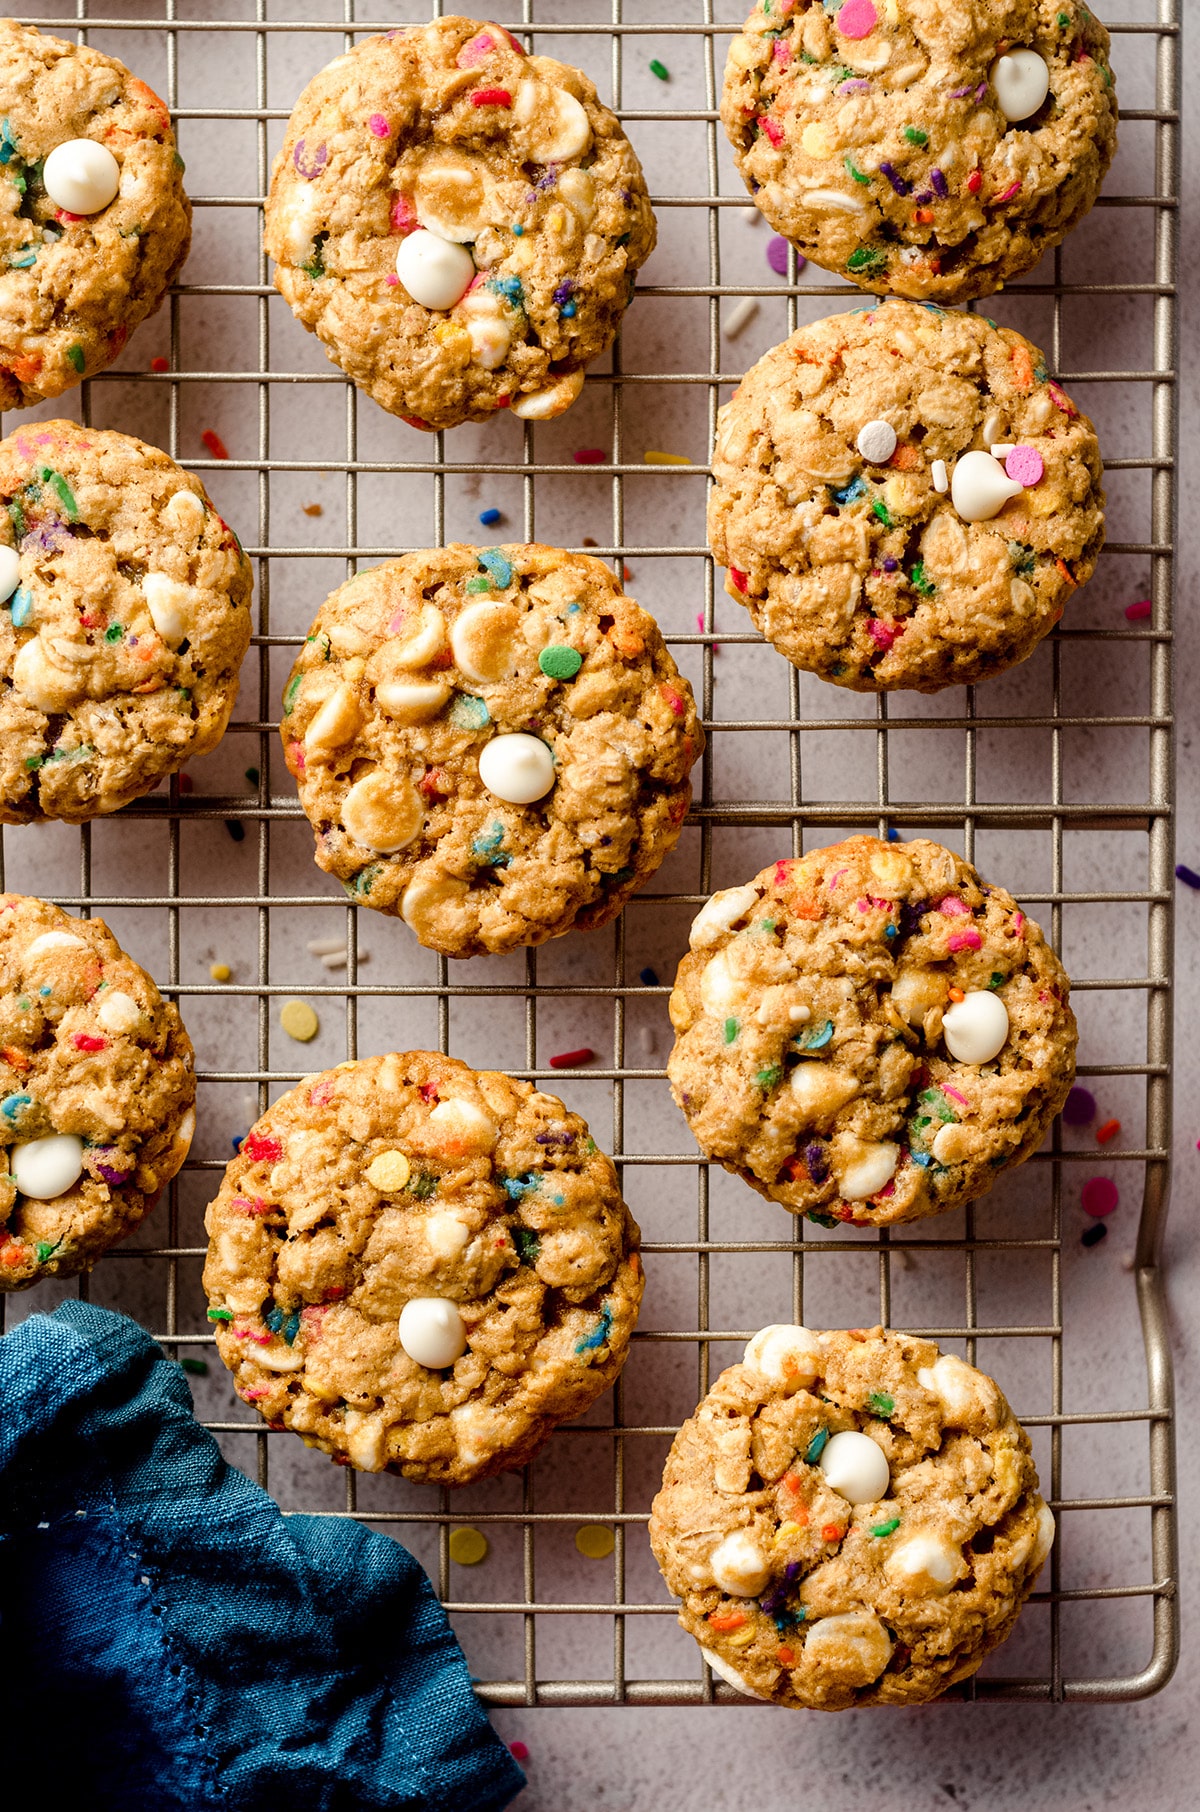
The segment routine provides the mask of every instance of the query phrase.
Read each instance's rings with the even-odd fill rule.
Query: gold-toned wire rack
[[[175,119],[196,212],[196,245],[166,309],[135,336],[118,366],[50,409],[145,436],[203,475],[256,565],[257,628],[235,720],[218,755],[111,821],[4,832],[2,881],[107,919],[179,1004],[199,1049],[201,1120],[192,1159],[152,1218],[72,1290],[139,1316],[171,1356],[214,1359],[200,1284],[203,1206],[248,1119],[306,1070],[372,1051],[425,1044],[558,1087],[609,1141],[646,1239],[647,1305],[623,1379],[528,1470],[455,1495],[337,1470],[245,1412],[217,1364],[193,1380],[198,1408],[229,1454],[293,1511],[355,1516],[405,1541],[428,1566],[492,1704],[738,1703],[679,1631],[644,1537],[650,1499],[674,1429],[756,1326],[772,1320],[891,1323],[944,1341],[996,1374],[1031,1433],[1061,1537],[1017,1635],[956,1697],[1125,1700],[1153,1693],[1169,1678],[1178,1649],[1171,1371],[1159,1260],[1170,1175],[1173,838],[1172,615],[1175,496],[1180,0],[1143,0],[1110,26],[1122,111],[1122,151],[1099,205],[1063,248],[987,308],[1046,346],[1049,366],[1098,421],[1107,465],[1111,538],[1096,577],[1027,666],[978,690],[862,699],[795,673],[724,600],[702,530],[715,413],[753,357],[805,319],[856,304],[856,293],[795,261],[775,277],[725,146],[717,112],[725,48],[747,0],[614,0],[528,0],[504,22],[532,48],[586,66],[646,162],[662,241],[611,357],[589,372],[583,400],[561,421],[421,435],[384,416],[327,363],[274,294],[260,241],[269,163],[302,82],[364,33],[428,17],[426,6],[284,1],[286,18],[264,0],[126,0],[97,14],[80,4],[22,17],[120,56],[164,95]],[[709,742],[681,847],[614,928],[515,957],[453,965],[415,949],[404,927],[355,910],[311,864],[311,840],[277,750],[280,682],[324,594],[359,565],[447,539],[585,541],[595,554],[634,569],[627,587],[654,611],[699,696]],[[690,916],[711,890],[853,828],[940,836],[1030,904],[1071,969],[1082,1032],[1080,1077],[1124,1130],[1102,1147],[1089,1129],[1056,1127],[1048,1148],[965,1213],[888,1234],[824,1229],[792,1220],[698,1158],[664,1083],[665,997]],[[1124,1203],[1099,1249],[1082,1247],[1078,1186],[1099,1165],[1119,1175]],[[316,1002],[324,1022],[308,1063],[278,1032],[278,1004],[294,993]],[[489,1535],[490,1558],[471,1572],[451,1562],[449,1535],[462,1522]],[[610,1562],[577,1553],[574,1531],[594,1521],[615,1534]],[[304,941],[345,935],[345,970],[322,970]],[[7,1325],[66,1293],[51,1284],[7,1303]],[[577,1071],[550,1066],[554,1048],[592,1042],[598,1059]],[[759,325],[727,331],[742,299],[758,301]],[[691,465],[646,464],[646,450],[688,451]],[[503,526],[480,533],[479,505],[496,503]],[[1144,591],[1151,614],[1127,622],[1122,606]],[[208,427],[229,443],[226,460],[201,439]]]

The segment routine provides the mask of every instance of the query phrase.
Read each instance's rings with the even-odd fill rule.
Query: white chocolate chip
[[[510,413],[520,419],[537,420],[551,419],[565,412],[578,398],[584,386],[584,371],[580,369],[563,374],[550,388],[531,393],[521,393],[515,396],[510,405]]]
[[[712,1554],[709,1563],[714,1582],[721,1591],[731,1595],[753,1597],[762,1592],[770,1577],[770,1563],[756,1542],[743,1530],[735,1530],[724,1537]]]
[[[97,1008],[97,1019],[104,1029],[115,1034],[132,1035],[148,1029],[148,1018],[133,997],[121,990],[114,990],[103,995]]]
[[[461,1155],[463,1151],[490,1152],[496,1145],[499,1135],[497,1126],[485,1111],[469,1100],[456,1097],[449,1097],[438,1102],[431,1110],[430,1119],[449,1150],[455,1155]]]
[[[592,128],[583,104],[564,88],[552,88],[534,79],[523,79],[516,90],[511,110],[513,122],[533,158],[540,163],[558,163],[583,155],[592,141]]]
[[[254,1354],[254,1362],[276,1373],[286,1373],[298,1370],[305,1364],[304,1353],[281,1342],[266,1348],[256,1348]]]
[[[200,497],[190,490],[182,489],[173,494],[165,506],[163,512],[164,519],[178,533],[196,535],[202,529],[207,513],[205,506]]]
[[[6,601],[20,584],[21,572],[20,558],[16,549],[6,544],[0,544],[0,601]]]
[[[421,831],[425,808],[410,778],[377,767],[353,784],[342,802],[341,821],[350,837],[363,847],[380,854],[394,853],[410,844]]]
[[[423,863],[405,890],[400,901],[400,915],[423,942],[426,935],[432,935],[445,909],[455,907],[462,911],[469,890],[465,882],[440,870],[431,863]]]
[[[14,1144],[8,1154],[10,1172],[18,1193],[34,1200],[46,1201],[56,1199],[75,1185],[83,1171],[83,1139],[76,1134],[57,1134]]]
[[[399,1339],[404,1350],[417,1364],[432,1370],[440,1370],[451,1366],[466,1351],[467,1341],[465,1325],[457,1305],[449,1299],[437,1297],[411,1299],[404,1307],[399,1318]]]
[[[990,453],[977,448],[962,455],[955,464],[951,482],[951,496],[954,507],[963,520],[974,523],[989,521],[996,516],[1008,500],[1020,493],[1023,487],[1009,478],[1001,465]]]
[[[818,1670],[824,1679],[848,1686],[865,1686],[878,1678],[888,1665],[894,1645],[880,1619],[866,1610],[840,1614],[820,1619],[809,1630],[804,1644],[806,1661]]]
[[[1049,91],[1050,73],[1044,58],[1035,50],[1024,48],[1002,55],[993,64],[989,74],[999,107],[1009,123],[1030,118],[1041,107]]]
[[[387,715],[402,723],[411,724],[427,721],[440,712],[450,698],[453,688],[445,682],[399,681],[384,681],[375,687],[376,702]]]
[[[839,1192],[844,1199],[851,1201],[866,1200],[884,1188],[894,1175],[900,1156],[900,1147],[891,1141],[871,1142],[854,1140],[849,1162],[841,1162],[838,1167],[837,1178]]]
[[[918,1027],[932,1009],[941,1007],[946,1000],[948,985],[946,977],[935,970],[904,969],[899,972],[892,984],[890,995],[891,1003],[908,1024]]]
[[[41,180],[46,193],[58,209],[80,216],[89,216],[104,210],[115,198],[120,187],[121,167],[110,149],[92,139],[76,138],[55,146],[45,158]]]
[[[472,342],[474,356],[485,370],[495,370],[504,363],[512,344],[512,332],[506,322],[497,319],[479,318],[469,318],[467,324],[467,330]]]
[[[442,653],[446,645],[446,623],[441,611],[431,604],[423,604],[414,623],[406,622],[401,632],[386,644],[385,651],[388,661],[393,665],[406,669],[415,669],[426,665]]]
[[[749,996],[745,984],[731,972],[726,950],[720,950],[710,958],[700,976],[700,997],[704,1012],[717,1019],[722,1019],[739,1013],[748,1002]]]
[[[453,1259],[465,1248],[470,1237],[470,1230],[458,1215],[450,1211],[440,1211],[427,1216],[423,1226],[426,1240],[431,1250],[438,1258]]]
[[[481,685],[494,682],[511,674],[514,662],[514,645],[522,615],[516,604],[502,600],[490,600],[467,606],[453,620],[450,631],[450,647],[455,664],[467,679]]]
[[[890,1470],[887,1458],[880,1446],[867,1435],[852,1429],[834,1434],[825,1445],[819,1457],[818,1463],[828,1485],[853,1505],[878,1502],[886,1496],[890,1482]]]
[[[475,276],[475,264],[470,252],[463,246],[420,227],[401,239],[395,260],[396,272],[404,289],[415,303],[434,312],[447,312],[460,300]]]
[[[1048,1557],[1054,1542],[1056,1531],[1055,1517],[1047,1504],[1039,1499],[1037,1514],[1038,1524],[1032,1559],[1033,1568],[1040,1567]]]
[[[520,732],[496,735],[480,751],[478,766],[480,780],[489,793],[504,802],[525,805],[543,799],[554,787],[556,775],[553,753],[540,738]]]
[[[934,1596],[944,1595],[967,1570],[960,1549],[953,1543],[933,1531],[919,1531],[891,1550],[884,1563],[884,1571],[889,1580],[901,1590],[912,1590]]]
[[[384,1463],[386,1426],[382,1412],[370,1415],[348,1406],[344,1418],[344,1430],[347,1454],[353,1466],[359,1470],[373,1472],[382,1470]]]
[[[69,673],[53,662],[39,636],[34,636],[18,650],[12,669],[12,687],[21,699],[36,710],[50,715],[63,710],[85,695],[87,681]]]
[[[693,920],[689,936],[689,947],[695,951],[718,943],[739,919],[746,916],[755,909],[759,899],[758,891],[752,883],[740,887],[723,890],[712,895]]]
[[[350,742],[361,726],[362,716],[353,688],[343,683],[339,685],[321,705],[305,733],[304,746],[307,752],[316,753],[341,747]]]
[[[918,1369],[917,1380],[921,1387],[931,1392],[940,1401],[944,1418],[948,1426],[967,1427],[980,1407],[978,1372],[955,1355],[942,1353],[932,1367]]]
[[[418,164],[414,197],[415,212],[421,227],[445,241],[465,243],[474,241],[488,223],[487,193],[479,167],[468,156],[448,152],[427,156]]]
[[[946,1124],[941,1127],[932,1142],[930,1149],[937,1162],[944,1165],[960,1161],[967,1155],[970,1144],[970,1136],[967,1129],[959,1124]]]
[[[858,1078],[844,1071],[818,1061],[803,1061],[792,1070],[789,1085],[792,1099],[804,1122],[819,1120],[830,1116],[859,1092]]]
[[[992,408],[986,413],[981,430],[981,436],[985,444],[990,447],[993,442],[1000,440],[1004,430],[1004,416],[998,408]]]
[[[821,1372],[822,1348],[820,1337],[801,1325],[773,1324],[762,1329],[746,1344],[743,1363],[780,1386],[787,1395],[810,1386]]]
[[[143,575],[142,592],[155,629],[169,647],[176,649],[189,633],[189,619],[204,606],[205,594],[198,588],[175,581],[164,572],[152,570]]]
[[[725,1660],[710,1649],[700,1644],[700,1651],[711,1670],[737,1691],[747,1696],[765,1703],[771,1702],[768,1695],[759,1692],[747,1684],[743,1677]]]
[[[88,948],[87,941],[75,934],[60,930],[54,930],[41,934],[28,945],[25,954],[27,958],[43,953],[50,949],[73,948]]]
[[[560,175],[557,187],[557,194],[572,210],[585,228],[591,224],[596,210],[596,187],[594,179],[589,172],[577,167],[565,169]]]
[[[942,1021],[943,1037],[947,1050],[956,1061],[972,1065],[986,1064],[998,1056],[1008,1039],[1010,1026],[1007,1009],[997,993],[990,990],[974,990],[967,992],[963,1000],[955,1003],[945,1010]]]

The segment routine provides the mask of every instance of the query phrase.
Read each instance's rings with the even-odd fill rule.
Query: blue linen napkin
[[[186,1378],[136,1323],[110,1311],[70,1300],[50,1315],[35,1314],[0,1341],[0,1643],[5,1657],[3,1702],[10,1729],[18,1731],[43,1804],[65,1804],[66,1791],[86,1793],[89,1806],[164,1812],[375,1812],[499,1812],[523,1786],[523,1774],[492,1730],[472,1690],[464,1658],[423,1570],[400,1545],[348,1519],[282,1514],[270,1496],[225,1463],[213,1438],[194,1419]]]

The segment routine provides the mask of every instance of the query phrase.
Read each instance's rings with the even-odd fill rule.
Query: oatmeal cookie
[[[0,1141],[4,1159],[0,1181],[0,1291],[23,1289],[48,1277],[79,1273],[138,1224],[186,1159],[195,1127],[193,1050],[174,1004],[164,1001],[152,979],[123,950],[101,919],[79,920],[39,899],[0,893]]]
[[[30,424],[0,442],[0,767],[0,820],[14,824],[52,818],[78,822],[117,810],[220,741],[237,696],[239,666],[250,642],[251,571],[236,537],[213,508],[202,485],[163,453],[129,436],[60,420]]]
[[[721,113],[741,173],[766,219],[815,263],[868,289],[949,302],[989,295],[1027,271],[1064,238],[1094,204],[1116,149],[1117,110],[1106,28],[1079,0],[989,0],[988,5],[949,5],[933,0],[760,0],[729,50]]]
[[[1043,355],[1022,336],[975,316],[895,300],[808,324],[760,359],[719,414],[707,524],[714,559],[729,569],[725,590],[748,609],[757,628],[795,665],[851,690],[933,690],[985,679],[1028,657],[1093,570],[1105,536],[1102,470],[1095,428],[1047,374]]]
[[[818,1332],[796,1326],[771,1326],[749,1341],[743,1361],[724,1372],[674,1440],[650,1520],[650,1541],[668,1587],[681,1602],[680,1619],[715,1672],[742,1693],[777,1704],[831,1710],[866,1704],[910,1704],[928,1701],[974,1672],[1011,1630],[1054,1541],[1054,1517],[1041,1497],[1029,1440],[993,1379],[926,1340],[877,1328]]]
[[[673,1094],[702,1150],[765,1196],[822,1224],[889,1225],[955,1209],[985,1193],[1002,1172],[1037,1149],[1073,1082],[1077,1036],[1066,973],[1041,932],[1005,890],[986,884],[969,864],[934,842],[892,843],[857,837],[766,868],[751,883],[715,894],[697,915],[669,1002],[676,1039],[667,1067]]]
[[[359,574],[326,600],[285,687],[281,735],[316,841],[316,862],[340,879],[353,901],[404,917],[423,944],[452,956],[503,951],[608,922],[675,846],[690,799],[688,775],[704,744],[689,686],[677,671],[654,620],[624,593],[601,561],[534,544],[483,549],[460,545],[417,553]]]
[[[132,330],[157,309],[187,256],[192,215],[167,108],[155,93],[116,59],[85,45],[64,42],[11,20],[0,20],[0,353],[0,409],[8,410],[55,397],[112,363]]]
[[[204,1276],[218,1348],[241,1393],[274,1426],[287,1426],[338,1460],[365,1471],[389,1470],[413,1479],[460,1485],[524,1463],[541,1448],[558,1422],[581,1412],[612,1383],[625,1360],[643,1289],[636,1225],[622,1200],[612,1164],[558,1099],[498,1072],[479,1072],[434,1052],[374,1057],[307,1078],[273,1105],[247,1135],[205,1217],[211,1241]]]
[[[329,357],[385,409],[424,429],[485,420],[504,407],[531,421],[559,415],[581,394],[585,365],[609,347],[655,239],[655,225],[640,165],[615,115],[601,104],[588,76],[548,57],[529,56],[503,27],[454,16],[362,41],[316,76],[296,103],[273,173],[266,219],[266,249],[277,264],[275,284],[303,325],[318,335]]]

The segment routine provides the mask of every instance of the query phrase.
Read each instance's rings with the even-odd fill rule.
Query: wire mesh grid
[[[584,65],[621,116],[647,164],[661,245],[612,355],[564,422],[419,436],[383,415],[330,368],[274,296],[259,242],[270,159],[302,82],[379,24],[416,22],[426,8],[348,1],[337,18],[318,0],[275,19],[267,0],[140,0],[29,21],[118,54],[164,93],[176,121],[197,214],[196,242],[183,282],[113,370],[78,393],[83,420],[124,428],[164,446],[203,477],[257,565],[257,628],[238,710],[221,751],[118,819],[4,833],[5,883],[100,913],[178,1001],[199,1048],[201,1120],[192,1159],[149,1222],[74,1290],[138,1315],[173,1356],[210,1349],[199,1278],[205,1205],[234,1134],[305,1070],[363,1053],[425,1044],[558,1087],[604,1139],[643,1226],[648,1289],[641,1327],[623,1378],[524,1473],[451,1495],[339,1472],[245,1414],[219,1367],[193,1381],[199,1410],[235,1462],[258,1475],[288,1509],[354,1516],[404,1540],[425,1562],[462,1635],[482,1694],[495,1704],[734,1701],[678,1631],[643,1529],[669,1439],[717,1371],[762,1322],[880,1320],[944,1342],[1002,1382],[1033,1438],[1048,1498],[1060,1517],[1047,1587],[1036,1593],[1016,1636],[957,1697],[1137,1698],[1168,1679],[1177,1650],[1171,1375],[1158,1261],[1170,1166],[1172,835],[1171,609],[1174,494],[1179,0],[1149,0],[1111,28],[1123,102],[1122,150],[1100,206],[1055,257],[989,307],[1047,347],[1050,366],[1097,420],[1106,454],[1111,538],[1100,571],[1062,626],[1018,673],[983,690],[866,699],[838,692],[788,667],[723,602],[702,531],[707,457],[718,407],[742,369],[800,322],[857,300],[846,286],[765,263],[716,115],[726,42],[743,1],[682,0],[669,22],[638,0],[611,0],[607,18],[570,0],[528,0],[506,23],[533,48]],[[496,499],[506,516],[497,536],[592,548],[655,613],[701,701],[709,744],[683,841],[643,897],[609,930],[526,954],[459,965],[415,950],[404,928],[334,903],[276,748],[281,677],[323,595],[362,563],[448,538],[478,539],[477,505]],[[940,836],[1032,905],[1074,976],[1083,1076],[1125,1128],[1116,1148],[1056,1127],[1052,1142],[1016,1175],[964,1213],[878,1236],[796,1225],[719,1171],[709,1173],[671,1107],[658,1055],[667,985],[688,922],[711,889],[854,828]],[[1099,1163],[1118,1168],[1134,1245],[1081,1252],[1077,1184]],[[322,1009],[314,1061],[279,1038],[282,997],[302,993]],[[449,1535],[464,1522],[484,1529],[493,1545],[487,1565],[470,1574],[451,1564]],[[570,1539],[583,1521],[615,1533],[610,1564],[583,1560]],[[546,1060],[556,1043],[589,1039],[601,1054],[585,1071],[562,1071]],[[345,938],[345,972],[322,971],[304,948],[313,933]],[[7,1323],[65,1293],[51,1284],[8,1303]],[[216,426],[230,445],[228,460],[200,455],[202,425]],[[762,318],[734,339],[728,315],[747,296]],[[692,464],[646,466],[648,448],[688,448]],[[1120,606],[1145,588],[1153,613],[1126,624]],[[572,451],[594,441],[603,463],[577,466]],[[214,982],[212,960],[231,959],[232,980]],[[670,65],[667,84],[647,71],[651,54]]]

